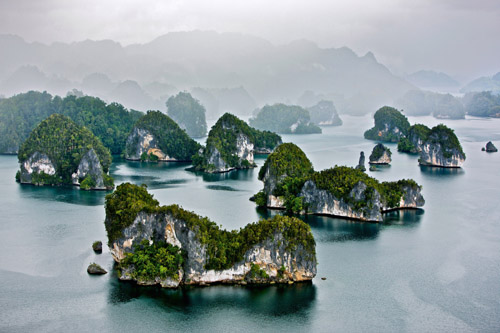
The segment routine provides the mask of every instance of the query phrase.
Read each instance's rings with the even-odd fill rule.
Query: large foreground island
[[[176,205],[162,206],[147,191],[145,187],[125,183],[117,187],[116,191],[106,197],[106,216],[105,223],[111,252],[119,267],[118,277],[122,280],[132,280],[142,285],[161,285],[162,287],[173,288],[183,285],[204,285],[212,283],[246,284],[279,283],[290,283],[311,280],[316,274],[316,265],[315,242],[309,226],[297,218],[280,216],[250,224],[237,231],[228,231],[220,229],[215,223],[206,218],[185,210]]]

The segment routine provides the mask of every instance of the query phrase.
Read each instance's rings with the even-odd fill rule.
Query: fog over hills
[[[159,37],[148,43],[125,46],[111,40],[45,44],[27,42],[18,36],[0,35],[0,47],[4,53],[0,60],[0,94],[7,96],[30,89],[44,90],[61,95],[74,88],[80,89],[86,94],[91,94],[122,102],[128,107],[143,109],[162,107],[167,97],[177,91],[199,88],[207,90],[223,99],[228,95],[229,100],[218,101],[227,108],[238,108],[238,95],[244,100],[245,110],[234,110],[235,113],[248,113],[250,107],[279,102],[294,103],[307,91],[336,97],[340,112],[358,114],[373,112],[377,107],[391,102],[415,87],[403,79],[394,75],[369,52],[361,57],[348,48],[320,48],[315,43],[305,40],[298,40],[285,45],[276,45],[264,39],[238,33],[220,33],[209,31],[193,31],[189,32],[173,32]],[[234,93],[228,94],[226,89],[234,89]]]

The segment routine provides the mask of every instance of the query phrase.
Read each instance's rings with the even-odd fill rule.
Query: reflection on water
[[[372,240],[376,238],[381,230],[394,225],[395,226],[416,227],[420,221],[424,212],[422,209],[409,209],[407,210],[397,210],[389,212],[383,214],[383,223],[378,223],[364,222],[345,219],[326,216],[310,215],[302,215],[296,216],[310,225],[317,242],[339,242],[355,240]],[[256,210],[260,218],[265,219],[272,217],[279,214],[286,214],[281,210],[274,210],[258,207]]]
[[[253,181],[253,173],[255,169],[251,169],[233,170],[228,172],[222,173],[211,173],[213,174],[195,171],[191,168],[185,169],[192,172],[196,175],[202,177],[203,181],[208,182],[215,182],[227,180],[249,181]]]
[[[37,200],[54,201],[91,206],[104,205],[104,198],[106,194],[110,193],[110,191],[85,191],[81,190],[77,187],[55,187],[43,186],[23,185],[19,185],[19,189],[23,197],[37,199]]]
[[[310,225],[317,242],[339,242],[355,240],[359,241],[362,240],[368,240],[375,239],[378,235],[381,229],[381,225],[378,223],[371,223],[347,220],[322,216],[307,215],[301,219]]]
[[[309,308],[313,306],[316,296],[316,288],[311,282],[299,283],[291,285],[253,286],[223,285],[215,285],[208,287],[184,287],[176,289],[166,289],[158,287],[149,287],[139,286],[131,282],[119,281],[113,270],[110,282],[109,303],[114,304],[125,303],[141,298],[147,298],[163,307],[190,314],[205,313],[215,308],[223,312],[225,308],[232,309],[236,305],[242,310],[252,315],[259,314],[267,316],[277,316],[306,313]]]
[[[410,227],[414,227],[418,225],[424,213],[424,209],[407,209],[405,210],[397,210],[389,212],[383,214],[384,218],[383,224],[394,225],[402,225]]]
[[[462,175],[465,173],[463,169],[464,168],[444,168],[440,167],[426,166],[420,165],[420,168],[423,175],[433,177],[439,176],[437,177],[449,176]]]
[[[151,162],[131,161],[123,159],[119,159],[112,161],[115,165],[118,163],[126,164],[127,168],[133,169],[150,170],[155,171],[159,170],[176,169],[183,169],[190,165],[190,162]]]
[[[230,186],[218,185],[207,185],[206,188],[209,189],[213,190],[230,191],[239,191],[239,190],[234,188]]]

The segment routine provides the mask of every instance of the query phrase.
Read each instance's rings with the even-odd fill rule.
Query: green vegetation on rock
[[[408,135],[406,137],[402,137],[399,141],[397,147],[398,151],[410,153],[414,154],[418,152],[417,146],[419,141],[421,142],[425,142],[429,134],[430,130],[427,126],[420,124],[415,124],[410,127],[408,131]]]
[[[272,150],[281,143],[281,137],[274,133],[267,131],[260,131],[251,127],[245,122],[241,120],[237,117],[229,113],[225,113],[217,122],[210,131],[207,139],[206,146],[202,154],[193,158],[193,164],[197,170],[209,170],[216,167],[208,163],[215,149],[219,152],[222,159],[229,167],[238,168],[246,168],[255,166],[247,160],[241,159],[237,154],[238,148],[238,137],[242,135],[248,138],[249,142],[254,144],[254,150]]]
[[[152,134],[157,141],[160,149],[171,157],[183,161],[190,161],[193,155],[197,153],[201,146],[195,141],[188,136],[186,132],[182,130],[176,122],[166,115],[159,111],[148,111],[146,115],[142,116],[133,127],[147,130]],[[150,159],[152,156],[145,156],[145,159]],[[128,146],[127,149],[130,149],[134,147]]]
[[[129,111],[119,104],[115,103],[107,104],[98,98],[88,96],[78,97],[72,95],[62,98],[57,96],[53,97],[49,94],[31,91],[8,98],[0,100],[0,153],[16,153],[19,147],[28,137],[31,131],[43,120],[53,114],[60,114],[65,115],[72,119],[77,125],[86,127],[101,140],[104,145],[114,154],[120,154],[124,149],[127,136],[136,121],[143,113],[136,111]]]
[[[338,166],[318,172],[314,171],[311,163],[301,149],[292,143],[285,143],[269,156],[259,173],[259,180],[264,181],[264,189],[255,195],[253,199],[260,206],[266,206],[268,195],[273,195],[281,198],[287,211],[291,213],[307,212],[308,208],[300,195],[306,181],[312,181],[318,189],[330,192],[335,198],[351,205],[356,210],[368,208],[373,197],[375,190],[380,194],[381,200],[387,208],[395,208],[399,206],[400,200],[404,193],[404,186],[415,188],[420,187],[412,180],[402,180],[395,182],[381,182],[369,176],[360,169],[343,166]],[[356,199],[352,192],[356,185],[361,182],[365,184],[366,188],[361,199]]]
[[[438,144],[442,147],[443,155],[445,158],[449,158],[453,155],[453,151],[457,151],[465,157],[465,154],[459,141],[453,130],[449,128],[443,124],[439,124],[430,130],[426,139],[424,143],[429,143],[433,145]]]
[[[125,257],[119,264],[119,269],[126,269],[130,266],[134,267],[130,274],[132,278],[138,281],[154,281],[157,276],[163,279],[169,278],[176,279],[180,278],[178,274],[184,262],[184,257],[183,252],[178,246],[174,246],[165,242],[155,242],[150,245],[148,240],[144,239],[140,244],[134,246],[134,253],[125,253]]]
[[[109,150],[103,145],[99,139],[90,132],[87,128],[78,126],[69,118],[65,116],[57,114],[53,114],[45,120],[40,123],[31,133],[28,138],[22,145],[19,150],[18,159],[21,164],[30,158],[36,152],[44,154],[49,157],[55,168],[55,175],[51,176],[42,172],[38,173],[33,173],[32,183],[43,184],[72,184],[72,174],[76,172],[80,162],[84,156],[91,148],[96,153],[104,173],[107,173],[111,162],[111,156]],[[91,185],[88,179],[85,185]]]
[[[114,192],[106,196],[105,204],[106,216],[105,226],[108,234],[109,244],[122,236],[123,229],[131,225],[139,212],[143,211],[147,213],[167,214],[186,223],[187,228],[195,233],[197,240],[206,247],[208,261],[204,268],[218,270],[227,269],[244,259],[244,254],[254,246],[273,237],[277,232],[281,232],[287,243],[287,251],[294,252],[300,245],[311,255],[315,256],[315,242],[309,226],[301,220],[291,217],[279,216],[249,224],[238,231],[234,230],[230,231],[220,229],[218,225],[207,218],[185,210],[176,205],[162,206],[147,191],[146,187],[124,183],[117,187]]]
[[[299,147],[292,143],[284,143],[277,148],[271,155],[269,155],[259,173],[259,180],[264,180],[265,175],[267,170],[272,173],[271,177],[278,179],[284,178],[285,177],[300,178],[306,177],[313,173],[313,165],[302,150]]]
[[[376,145],[372,151],[371,155],[369,157],[369,161],[371,162],[379,160],[384,154],[384,152],[388,152],[387,153],[390,158],[392,154],[389,148],[386,147],[382,144],[380,143]]]
[[[321,128],[315,125],[310,122],[310,115],[308,111],[300,106],[280,104],[275,104],[271,106],[269,105],[264,106],[259,112],[256,117],[249,120],[251,126],[261,130],[266,130],[283,134],[299,134],[322,133]]]
[[[388,142],[398,142],[400,138],[406,136],[410,127],[408,120],[401,112],[394,108],[388,106],[384,106],[375,112],[374,118],[375,126],[364,133],[364,137],[367,139]]]
[[[179,92],[176,96],[172,96],[167,100],[166,105],[168,109],[168,114],[172,119],[178,123],[181,128],[185,129],[188,135],[196,138],[205,136],[207,131],[207,126],[205,116],[206,111],[199,101],[193,98],[189,92]]]

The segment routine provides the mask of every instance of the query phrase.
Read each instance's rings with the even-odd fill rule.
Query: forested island
[[[342,125],[342,121],[339,116],[335,106],[332,101],[322,100],[315,105],[307,108],[310,114],[310,118],[312,123],[319,125],[326,126],[338,126]]]
[[[254,127],[260,130],[265,130],[275,132],[281,134],[303,134],[322,133],[321,128],[311,122],[311,118],[308,110],[296,105],[275,104],[273,105],[266,105],[259,111],[255,117],[250,119],[249,122],[250,126]]]
[[[256,130],[232,114],[225,113],[210,130],[206,143],[206,147],[193,158],[193,163],[195,170],[213,173],[218,173],[225,172],[236,169],[243,169],[252,168],[256,166],[254,162],[254,153],[268,154],[272,152],[282,141],[280,136],[272,132]]]
[[[147,114],[143,115],[135,124],[127,139],[126,144],[125,158],[131,160],[152,161],[150,162],[163,161],[191,161],[194,154],[196,154],[201,147],[198,143],[189,137],[185,131],[180,128],[178,124],[166,115],[159,111],[148,111]]]
[[[107,104],[99,98],[89,96],[79,97],[71,95],[63,98],[45,93],[31,91],[26,93],[19,94],[9,98],[0,99],[0,154],[17,154],[20,146],[28,137],[31,131],[42,121],[51,115],[56,113],[68,116],[79,126],[84,126],[100,139],[103,144],[114,154],[120,154],[124,151],[126,139],[134,124],[144,113],[128,110],[121,105],[116,103]]]
[[[264,189],[253,197],[257,205],[270,208],[285,209],[292,213],[301,213],[337,216],[366,221],[379,222],[383,220],[382,213],[393,209],[414,208],[423,206],[425,202],[421,194],[421,186],[411,179],[392,182],[380,182],[357,168],[339,166],[318,172],[314,171],[312,164],[302,150],[292,143],[284,143],[277,148],[275,152],[270,155],[259,172],[259,178],[264,184]]]
[[[213,283],[248,284],[289,283],[312,280],[316,274],[316,263],[315,242],[309,226],[297,218],[281,216],[249,224],[238,231],[228,231],[220,228],[206,217],[201,217],[176,205],[160,206],[145,187],[123,183],[114,192],[106,196],[105,205],[106,216],[105,225],[112,256],[118,264],[118,277],[122,280],[131,280],[143,285],[160,285],[167,288],[175,288],[182,285],[205,285]]]
[[[189,92],[180,92],[175,96],[170,97],[167,101],[166,104],[168,110],[167,113],[181,128],[185,130],[190,137],[197,138],[205,136],[207,131],[206,116],[205,118],[206,111],[203,105],[201,105],[199,101],[193,98]]]
[[[115,186],[112,177],[108,175],[109,167],[111,163],[111,154],[98,138],[91,133],[87,128],[79,126],[66,116],[53,114],[39,124],[31,133],[26,141],[21,145],[18,155],[20,170],[16,175],[16,180],[23,184],[46,185],[79,185],[82,190],[100,190],[111,189]]]
[[[388,142],[398,142],[400,138],[406,136],[410,125],[407,118],[399,111],[393,107],[385,106],[376,111],[374,118],[375,126],[364,133],[364,137],[367,139]]]
[[[458,139],[453,130],[442,124],[437,125],[431,129],[424,125],[420,124],[414,124],[408,131],[408,137],[402,137],[398,143],[398,151],[415,154],[416,153],[420,154],[419,163],[421,165],[444,167],[461,167],[466,159],[466,156]]]

